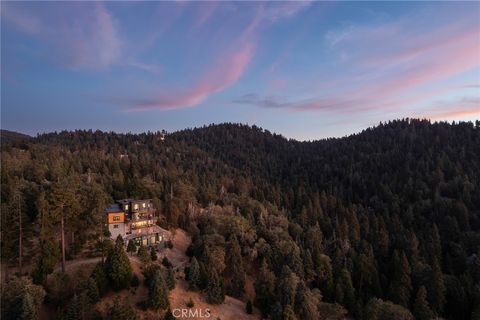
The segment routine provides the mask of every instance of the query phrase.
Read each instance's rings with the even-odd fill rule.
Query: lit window
[[[146,204],[144,203],[142,203],[143,208],[147,207],[146,206]]]
[[[120,216],[114,216],[113,219],[115,221],[120,221]]]
[[[139,207],[138,204],[135,204],[134,207],[135,210],[138,210]]]
[[[125,206],[125,210],[128,210],[129,209],[129,205],[127,203]]]

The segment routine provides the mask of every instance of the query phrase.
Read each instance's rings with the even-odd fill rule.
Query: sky
[[[480,119],[480,2],[358,2],[226,2],[129,2],[13,2],[1,1],[1,128],[33,135],[44,132],[79,129],[96,129],[119,132],[172,131],[215,123],[229,122],[254,124],[292,139],[307,140],[344,136],[388,120],[410,117],[452,121]]]

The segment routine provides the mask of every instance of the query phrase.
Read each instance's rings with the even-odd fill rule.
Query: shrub
[[[172,267],[172,265],[168,258],[165,256],[162,260],[162,265],[163,265],[168,268],[171,267]]]

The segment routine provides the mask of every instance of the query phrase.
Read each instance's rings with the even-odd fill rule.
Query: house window
[[[146,206],[146,204],[144,203],[142,203],[142,207],[145,208]]]
[[[120,221],[120,216],[114,216],[113,219],[113,221]]]
[[[138,210],[139,207],[138,204],[134,204],[134,209],[137,210]]]
[[[128,210],[129,209],[129,205],[127,203],[125,206],[125,210]]]
[[[118,229],[119,225],[115,224],[113,227],[114,229]]]

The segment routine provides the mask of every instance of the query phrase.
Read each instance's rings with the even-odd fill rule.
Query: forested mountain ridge
[[[1,143],[7,143],[11,142],[15,140],[27,140],[31,138],[30,136],[22,133],[11,131],[3,129],[0,129],[0,139]]]
[[[214,125],[170,133],[121,134],[87,131],[61,132],[40,135],[26,142],[14,142],[2,146],[2,260],[16,263],[17,243],[4,235],[16,233],[14,228],[4,229],[14,206],[14,194],[22,194],[23,212],[29,218],[24,236],[39,235],[41,240],[52,244],[52,252],[45,252],[31,244],[29,261],[37,265],[43,263],[41,272],[49,274],[41,255],[56,253],[50,234],[38,230],[56,229],[57,217],[51,213],[58,188],[69,189],[80,205],[72,212],[67,228],[77,235],[69,250],[72,254],[92,237],[91,226],[96,223],[103,204],[120,197],[151,198],[166,216],[166,224],[187,229],[194,238],[190,253],[203,273],[194,287],[209,292],[209,279],[220,279],[226,292],[232,296],[243,297],[246,274],[255,277],[255,304],[263,314],[276,319],[294,319],[289,316],[305,319],[341,318],[347,313],[356,319],[387,319],[397,314],[404,319],[429,319],[436,315],[451,319],[478,319],[480,313],[480,124],[465,123],[451,124],[409,119],[389,122],[348,137],[307,142],[289,140],[254,126],[231,124]],[[39,221],[51,214],[51,223]]]

